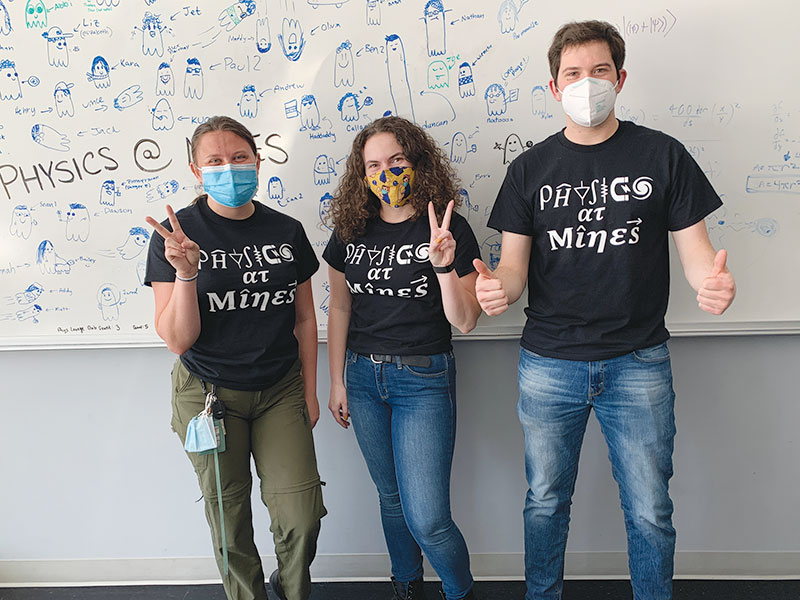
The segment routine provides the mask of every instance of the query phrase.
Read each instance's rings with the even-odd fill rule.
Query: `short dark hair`
[[[625,43],[618,30],[611,24],[603,21],[592,20],[580,22],[571,22],[564,25],[558,30],[554,36],[548,51],[548,59],[553,80],[557,82],[558,73],[560,68],[562,54],[564,49],[585,44],[594,41],[603,41],[607,43],[618,75],[623,66],[625,55]]]

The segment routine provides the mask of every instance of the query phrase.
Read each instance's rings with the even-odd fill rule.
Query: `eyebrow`
[[[612,63],[608,62],[599,62],[601,63],[594,64],[591,68],[591,70],[604,66],[609,68],[613,68]],[[571,70],[580,70],[580,67],[576,66],[569,66],[565,67],[562,67],[561,71],[563,72]]]

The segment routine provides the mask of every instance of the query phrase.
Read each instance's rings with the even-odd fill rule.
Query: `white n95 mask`
[[[607,119],[613,108],[617,94],[616,89],[619,82],[612,84],[609,80],[588,77],[567,85],[562,92],[562,108],[574,123],[584,127],[593,127],[603,123]]]

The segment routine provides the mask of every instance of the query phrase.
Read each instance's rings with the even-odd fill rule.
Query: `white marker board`
[[[617,116],[670,133],[685,143],[726,203],[707,220],[714,245],[728,248],[739,291],[733,307],[720,319],[700,312],[675,260],[668,326],[676,333],[796,332],[800,323],[798,237],[800,211],[800,97],[793,76],[800,65],[791,45],[800,10],[794,3],[780,2],[746,9],[717,0],[701,3],[679,0],[656,7],[629,0],[601,7],[587,0],[550,4],[520,0],[248,0],[229,4],[164,0],[0,0],[0,348],[149,345],[159,342],[152,328],[152,292],[141,284],[148,236],[144,215],[165,216],[165,203],[183,207],[195,196],[194,181],[188,169],[187,139],[198,124],[211,115],[228,114],[243,121],[256,135],[263,161],[258,199],[301,220],[320,255],[331,232],[320,221],[356,132],[387,111],[414,118],[443,145],[461,177],[466,200],[462,209],[474,229],[487,263],[497,256],[499,235],[485,226],[508,161],[526,147],[563,127],[561,108],[546,91],[549,73],[545,54],[554,31],[565,21],[600,17],[617,25],[627,41],[629,79],[617,102]],[[472,338],[518,335],[524,321],[522,300],[501,318],[482,318]],[[323,336],[327,312],[327,280],[324,264],[312,282]]]

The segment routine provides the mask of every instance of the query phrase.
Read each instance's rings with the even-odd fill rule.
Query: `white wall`
[[[209,538],[194,474],[169,424],[169,372],[173,357],[166,349],[121,349],[0,352],[3,446],[0,456],[0,585],[14,582],[214,579]],[[677,399],[676,475],[672,486],[678,535],[678,574],[800,575],[800,478],[798,474],[800,406],[794,377],[800,361],[800,336],[679,338],[671,342]],[[521,576],[522,525],[521,511],[525,489],[522,436],[515,414],[517,341],[458,341],[459,426],[453,477],[453,515],[467,538],[477,576]],[[380,577],[388,573],[375,493],[351,431],[340,430],[323,407],[323,417],[315,432],[328,516],[324,519],[315,574],[319,577]],[[570,574],[625,574],[625,536],[619,503],[599,428],[592,418],[584,445],[569,544]],[[263,555],[272,555],[266,508],[256,506],[257,541]],[[320,400],[327,403],[326,346],[320,346]]]

